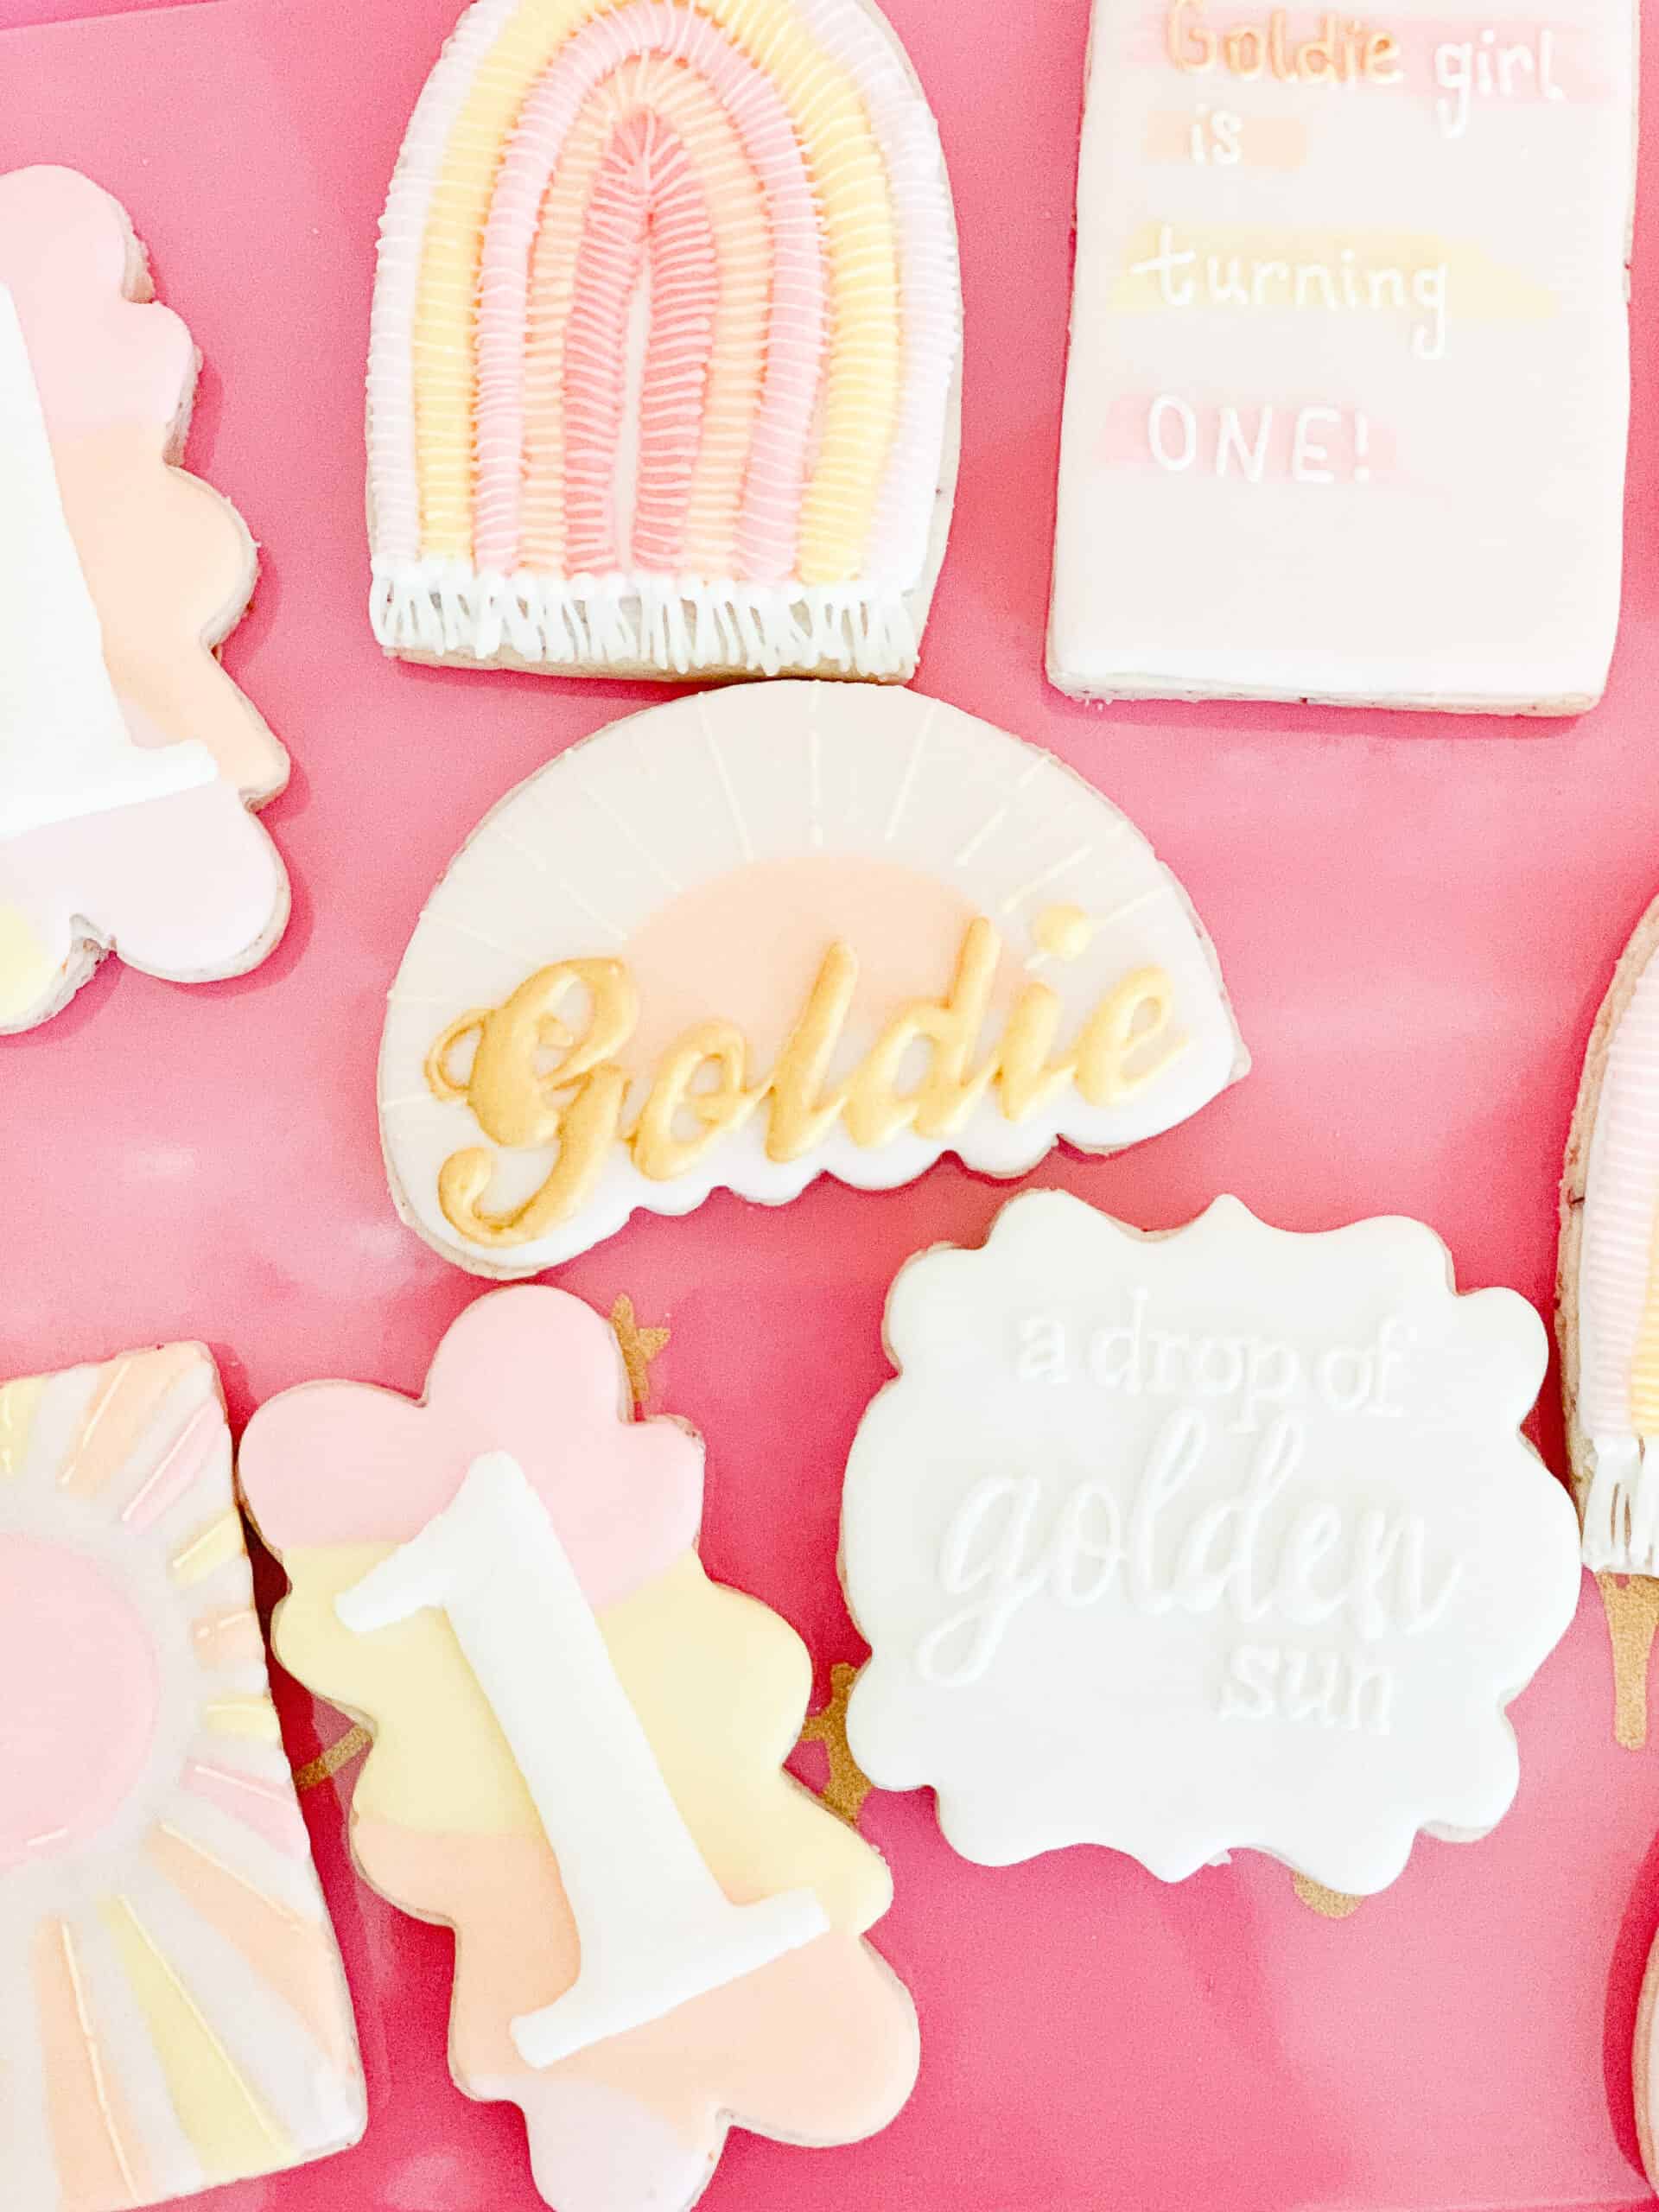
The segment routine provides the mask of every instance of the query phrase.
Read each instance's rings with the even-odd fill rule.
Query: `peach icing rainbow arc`
[[[532,664],[905,675],[912,668],[944,502],[961,317],[953,218],[934,122],[893,35],[864,0],[476,0],[446,46],[412,116],[383,218],[368,374],[374,628],[388,650],[486,661],[505,653]]]

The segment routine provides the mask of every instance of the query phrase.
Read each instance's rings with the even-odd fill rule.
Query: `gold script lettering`
[[[505,1213],[485,1208],[493,1156],[479,1146],[451,1154],[439,1174],[439,1200],[446,1217],[469,1242],[497,1249],[533,1242],[575,1214],[591,1194],[612,1147],[626,1144],[639,1174],[666,1181],[687,1173],[764,1104],[770,1105],[766,1153],[775,1162],[794,1161],[824,1141],[839,1121],[861,1148],[880,1148],[910,1128],[935,1142],[956,1134],[994,1087],[1004,1118],[1020,1123],[1050,1104],[1068,1084],[1096,1108],[1122,1103],[1162,1075],[1187,1048],[1189,1039],[1173,1033],[1173,988],[1162,969],[1145,967],[1120,982],[1087,1018],[1070,1055],[1052,1058],[1065,1003],[1049,985],[1028,982],[1014,1002],[997,1046],[976,1069],[971,1065],[989,1008],[1002,947],[993,924],[979,917],[966,929],[947,994],[899,1006],[865,1057],[838,1087],[825,1089],[857,986],[858,958],[844,943],[831,944],[772,1073],[750,1084],[747,1040],[734,1023],[711,1019],[681,1033],[661,1057],[632,1128],[621,1125],[630,1076],[616,1061],[639,1023],[638,993],[623,963],[598,959],[563,962],[534,974],[499,1007],[467,1012],[442,1032],[425,1062],[428,1086],[436,1098],[467,1102],[484,1134],[504,1149],[558,1146],[555,1166],[530,1200]],[[912,1090],[899,1090],[902,1068],[916,1046],[928,1048],[928,1065]],[[574,1035],[563,1011],[578,990],[588,998],[587,1026]],[[474,1049],[464,1075],[456,1063],[468,1040]]]
[[[640,1173],[653,1180],[671,1180],[695,1165],[721,1136],[747,1120],[764,1095],[745,1090],[747,1050],[744,1036],[730,1022],[709,1021],[689,1031],[670,1048],[660,1066],[631,1141],[634,1162]],[[690,1085],[705,1066],[716,1068],[719,1078],[714,1090],[693,1092]],[[676,1135],[676,1122],[683,1111],[702,1125],[689,1138]]]

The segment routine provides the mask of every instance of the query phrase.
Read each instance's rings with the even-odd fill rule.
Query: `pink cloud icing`
[[[132,246],[121,207],[111,196],[79,173],[57,167],[33,167],[0,175],[0,281],[14,296],[51,435],[55,439],[78,436],[117,423],[171,424],[194,381],[195,354],[188,328],[173,312],[154,302],[136,302],[124,296]]]
[[[475,1458],[499,1449],[514,1456],[547,1506],[591,1605],[602,1608],[659,1573],[694,1544],[702,1513],[702,1441],[675,1421],[628,1419],[620,1352],[608,1324],[578,1298],[543,1286],[524,1286],[491,1293],[474,1303],[452,1325],[435,1354],[421,1403],[376,1387],[336,1382],[302,1385],[272,1400],[255,1414],[242,1441],[238,1473],[249,1507],[265,1540],[276,1548],[407,1541],[453,1497]]]

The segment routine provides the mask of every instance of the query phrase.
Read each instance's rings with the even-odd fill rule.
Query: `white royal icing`
[[[0,843],[48,825],[213,782],[218,771],[207,747],[193,741],[147,750],[134,744],[106,669],[99,622],[65,517],[41,405],[11,293],[0,285],[0,457],[5,487],[0,500]]]
[[[1337,1890],[1364,1895],[1399,1875],[1418,1829],[1462,1840],[1490,1831],[1515,1796],[1518,1755],[1503,1710],[1566,1630],[1579,1594],[1578,1537],[1570,1501],[1517,1433],[1545,1374],[1546,1336],[1535,1312],[1509,1290],[1455,1295],[1443,1245],[1419,1223],[1383,1218],[1312,1236],[1272,1230],[1230,1198],[1172,1236],[1145,1238],[1065,1193],[1039,1192],[1010,1202],[982,1250],[926,1253],[900,1273],[887,1305],[887,1339],[899,1373],[865,1414],[847,1470],[842,1541],[848,1598],[874,1655],[855,1690],[849,1724],[854,1756],[880,1786],[935,1788],[947,1840],[976,1862],[1001,1865],[1078,1841],[1112,1845],[1173,1881],[1239,1847],[1265,1850]]]
[[[736,1980],[824,1933],[830,1924],[813,1891],[800,1889],[740,1906],[725,1897],[680,1815],[548,1511],[512,1455],[497,1451],[474,1460],[453,1503],[336,1603],[342,1623],[354,1632],[371,1634],[429,1606],[443,1609],[510,1745],[555,1853],[581,1941],[581,1971],[573,1986],[547,2007],[512,2022],[513,2041],[528,2065],[546,2068],[591,2044],[661,2018],[700,1994]]]
[[[1595,0],[1576,10],[1449,18],[1443,0],[1384,0],[1351,15],[1226,0],[1096,0],[1078,188],[1077,280],[1063,440],[1049,662],[1055,683],[1085,696],[1253,696],[1516,712],[1579,710],[1603,691],[1618,617],[1629,388],[1628,251],[1634,172],[1635,0]]]

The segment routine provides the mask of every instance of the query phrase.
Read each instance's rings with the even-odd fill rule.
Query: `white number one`
[[[740,1907],[721,1891],[679,1813],[547,1510],[512,1456],[498,1451],[474,1460],[453,1503],[336,1603],[346,1627],[366,1635],[431,1607],[445,1611],[518,1764],[556,1857],[579,1936],[582,1959],[576,1982],[553,2004],[512,2021],[513,2041],[527,2065],[545,2068],[591,2044],[662,2017],[696,1996],[734,1981],[824,1933],[829,1924],[814,1892],[805,1888]]]

